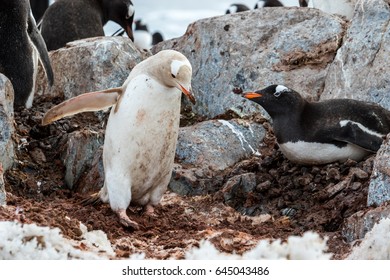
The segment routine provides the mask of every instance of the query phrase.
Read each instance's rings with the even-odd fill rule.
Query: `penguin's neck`
[[[103,0],[87,0],[90,4],[90,6],[98,12],[101,18],[103,26],[104,25],[108,22],[108,13],[104,8]]]

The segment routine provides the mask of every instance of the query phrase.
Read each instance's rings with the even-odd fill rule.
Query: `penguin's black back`
[[[54,50],[65,46],[69,42],[76,40],[104,35],[103,25],[105,25],[102,7],[97,0],[57,0],[49,7],[42,18],[41,33],[45,41],[48,50]]]
[[[27,32],[27,24],[30,8],[28,0],[20,0],[16,1],[4,0],[0,0],[0,72],[4,74],[11,82],[13,86],[15,94],[15,105],[19,106],[24,104],[31,92],[33,85],[34,68],[33,63],[33,48]]]
[[[280,1],[276,0],[266,0],[264,6],[262,7],[282,7],[284,6]],[[256,4],[254,8],[255,9],[259,9],[258,4]]]

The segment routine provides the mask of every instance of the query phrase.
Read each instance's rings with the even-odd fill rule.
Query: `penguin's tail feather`
[[[78,204],[83,206],[94,205],[99,205],[103,203],[101,199],[100,198],[100,192],[97,192],[80,201]]]

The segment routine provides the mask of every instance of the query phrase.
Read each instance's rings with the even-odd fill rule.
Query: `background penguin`
[[[330,0],[311,0],[311,7],[319,9],[330,14],[337,14],[345,17],[350,20],[353,16],[355,7],[359,0],[340,0],[336,1]],[[299,0],[299,3],[301,7],[308,7],[309,3],[309,0]]]
[[[233,14],[239,12],[247,11],[251,9],[247,6],[243,4],[233,4],[227,9],[225,14]]]
[[[257,2],[254,8],[255,9],[266,7],[280,7],[285,6],[282,3],[277,0],[261,0]]]
[[[152,46],[153,39],[152,35],[149,31],[147,25],[143,23],[141,19],[134,21],[135,26],[134,31],[134,43],[138,49],[144,49],[149,50]]]
[[[376,104],[361,101],[346,99],[336,99],[317,102],[309,102],[302,98],[300,94],[282,85],[273,85],[255,92],[245,93],[244,97],[261,105],[269,114],[273,121],[273,129],[280,148],[284,155],[290,160],[302,164],[323,164],[335,161],[345,161],[349,158],[358,161],[369,154],[377,151],[380,147],[384,138],[390,131],[390,112]]]
[[[55,50],[59,48],[64,47],[67,43],[75,40],[99,36],[104,36],[103,26],[110,20],[115,22],[125,29],[128,36],[133,41],[132,25],[134,16],[134,6],[130,0],[57,0],[49,7],[42,18],[41,29],[42,35],[46,43],[48,50]]]
[[[120,221],[126,227],[138,228],[138,224],[130,219],[126,214],[126,210],[130,202],[145,206],[148,213],[153,212],[153,205],[158,204],[166,190],[172,174],[175,152],[179,129],[181,98],[181,91],[195,104],[195,100],[190,92],[192,71],[191,65],[187,58],[179,52],[171,50],[164,50],[146,59],[134,67],[129,76],[121,88],[110,89],[105,91],[83,94],[68,100],[50,109],[45,115],[42,121],[44,125],[66,116],[81,112],[99,110],[115,105],[111,110],[106,129],[103,152],[103,160],[105,176],[105,185],[99,193],[100,199],[104,202],[109,202],[112,210],[117,213]]]
[[[299,0],[299,3],[300,7],[308,7],[308,0]]]
[[[24,106],[28,108],[32,106],[38,63],[38,54],[45,69],[49,84],[53,85],[53,74],[49,58],[45,44],[38,30],[30,9],[30,5],[28,0],[11,1],[7,0],[0,0],[0,72],[4,74],[12,83],[14,89],[15,97],[14,104],[17,106]]]
[[[158,32],[154,32],[152,36],[152,44],[153,46],[163,41],[164,41],[163,35],[160,32],[156,31]]]

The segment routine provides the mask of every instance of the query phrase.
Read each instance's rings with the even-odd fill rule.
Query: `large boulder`
[[[258,9],[254,11],[244,12],[199,20],[189,26],[184,36],[158,44],[151,52],[156,52],[162,49],[174,49],[180,51],[188,57],[193,67],[193,90],[198,102],[193,108],[196,113],[204,116],[213,117],[222,114],[231,109],[239,113],[250,113],[260,107],[243,99],[238,93],[242,91],[255,90],[271,84],[284,84],[316,100],[323,89],[329,63],[331,63],[342,41],[346,25],[339,17],[327,14],[315,9],[301,9],[292,7],[286,8]]]
[[[358,5],[342,46],[339,50],[330,68],[326,78],[325,87],[320,99],[343,98],[351,98],[361,100],[376,102],[390,110],[390,80],[388,74],[390,71],[390,8],[388,1],[380,0],[371,0],[369,1],[363,1]]]
[[[53,87],[48,87],[47,83],[40,80],[45,79],[43,68],[40,68],[36,92],[38,94],[48,94],[62,97],[66,99],[76,96],[82,93],[121,86],[128,76],[132,68],[150,54],[148,53],[141,53],[134,45],[130,39],[123,37],[98,37],[70,42],[65,47],[49,53],[55,79]]]
[[[237,119],[228,121],[224,120],[215,120],[207,121],[188,127],[181,128],[179,134],[178,142],[176,150],[176,160],[177,164],[174,169],[172,178],[169,186],[171,190],[183,195],[198,195],[217,191],[221,188],[224,180],[223,172],[227,169],[240,161],[259,154],[258,148],[262,145],[265,134],[265,130],[262,125],[251,121],[242,121]]]
[[[97,162],[101,161],[102,154],[99,152],[99,148],[104,144],[104,131],[95,131],[88,129],[81,129],[83,130],[75,131],[68,135],[68,142],[67,140],[65,151],[62,156],[65,168],[65,182],[68,187],[72,189],[76,188],[80,193],[85,193],[91,190],[99,190],[102,186],[102,182],[104,179],[104,173],[103,177],[97,176],[95,183],[91,178],[92,170],[96,171],[99,176],[99,166],[95,164],[97,159]],[[98,159],[95,158],[98,154]]]

